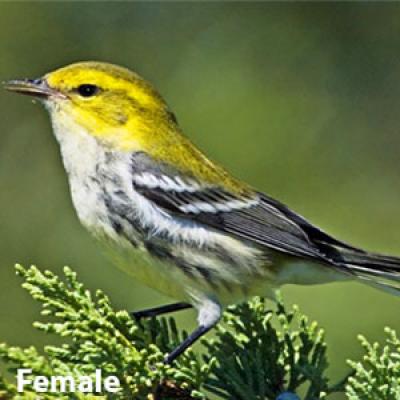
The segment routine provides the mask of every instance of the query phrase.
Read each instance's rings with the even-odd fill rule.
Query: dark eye
[[[98,93],[100,89],[98,86],[91,84],[82,84],[77,88],[77,92],[83,97],[89,97],[93,96],[97,93]]]

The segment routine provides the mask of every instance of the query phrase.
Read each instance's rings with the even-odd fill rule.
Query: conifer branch
[[[64,268],[64,276],[60,277],[49,271],[41,271],[35,267],[25,268],[17,266],[17,273],[24,279],[23,286],[41,305],[43,321],[33,323],[36,328],[47,334],[55,335],[63,339],[63,345],[48,345],[41,350],[31,347],[26,349],[0,344],[0,359],[12,376],[16,376],[18,367],[32,369],[32,376],[72,376],[78,380],[82,376],[95,376],[96,369],[101,369],[103,378],[117,375],[121,389],[118,393],[48,393],[40,397],[45,400],[60,399],[90,400],[95,399],[123,399],[154,400],[156,389],[159,399],[279,400],[300,400],[299,388],[303,388],[301,392],[302,400],[326,399],[331,393],[346,390],[348,400],[384,398],[390,400],[399,400],[400,386],[400,342],[393,331],[387,329],[387,344],[381,352],[377,344],[371,345],[362,337],[362,344],[366,352],[363,363],[350,362],[353,376],[331,386],[326,375],[328,364],[323,330],[300,313],[296,306],[288,310],[280,299],[272,311],[263,299],[256,297],[248,302],[228,308],[214,334],[202,340],[204,351],[200,354],[189,349],[171,366],[164,365],[163,357],[186,337],[187,333],[178,329],[173,318],[165,318],[134,321],[126,311],[115,311],[108,297],[101,290],[92,295],[78,280],[75,273],[69,268]],[[34,388],[29,385],[23,393],[18,393],[16,385],[0,374],[0,400],[28,400],[37,398]]]

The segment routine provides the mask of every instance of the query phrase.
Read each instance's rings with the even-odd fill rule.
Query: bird
[[[217,324],[226,306],[244,301],[254,295],[274,299],[276,289],[285,284],[299,284],[306,285],[356,279],[396,295],[400,294],[400,258],[369,252],[333,237],[280,202],[236,178],[203,154],[182,131],[173,112],[158,92],[148,81],[129,69],[104,62],[88,61],[75,63],[57,69],[37,79],[17,79],[4,83],[7,90],[35,97],[41,101],[49,113],[54,134],[58,142],[70,189],[73,205],[82,224],[107,250],[116,265],[140,282],[174,299],[175,303],[132,313],[135,318],[155,316],[189,308],[196,309],[198,325],[191,334],[164,358],[168,365]]]

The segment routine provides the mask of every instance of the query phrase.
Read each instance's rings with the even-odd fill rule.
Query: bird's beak
[[[36,80],[28,79],[21,80],[11,80],[3,83],[5,89],[14,92],[32,96],[39,98],[46,99],[50,97],[66,97],[58,91],[50,87],[47,83],[45,79],[34,79]]]

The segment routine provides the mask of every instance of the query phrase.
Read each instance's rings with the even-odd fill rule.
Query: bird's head
[[[87,135],[94,137],[99,145],[117,153],[143,152],[162,165],[201,181],[214,185],[223,185],[234,193],[243,191],[244,185],[233,178],[222,168],[205,157],[180,130],[173,113],[169,109],[166,103],[151,84],[132,71],[115,65],[99,62],[80,62],[59,69],[49,73],[38,79],[13,80],[6,83],[6,89],[38,98],[43,102],[50,113],[57,138],[67,150],[69,156],[73,155],[73,164],[80,158],[79,152],[91,152],[86,146],[94,141],[87,140]],[[63,159],[69,158],[63,153]],[[69,142],[75,145],[68,146]]]
[[[161,135],[175,128],[176,122],[174,116],[169,110],[165,102],[155,89],[145,80],[130,70],[112,64],[96,62],[80,62],[61,68],[49,73],[38,79],[13,80],[6,83],[6,88],[11,91],[34,96],[43,101],[50,113],[54,124],[60,124],[66,127],[71,126],[80,127],[106,144],[115,145],[121,148],[133,149],[142,140],[150,141],[153,134]],[[157,127],[156,133],[154,127]]]

